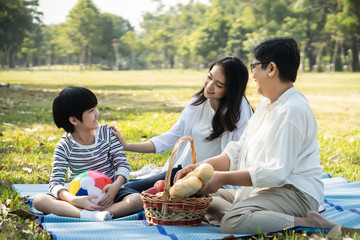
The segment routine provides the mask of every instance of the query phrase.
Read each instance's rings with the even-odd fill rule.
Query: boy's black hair
[[[252,48],[252,52],[255,58],[262,63],[262,68],[266,68],[270,62],[274,62],[279,70],[279,78],[283,81],[288,81],[295,82],[297,76],[297,72],[300,64],[300,55],[297,43],[293,38],[283,37],[278,37],[265,40],[258,45]]]
[[[97,106],[97,99],[94,93],[87,88],[70,86],[62,90],[58,96],[54,99],[53,104],[53,119],[55,123],[58,128],[63,128],[67,132],[71,133],[74,132],[74,128],[73,124],[69,121],[69,117],[74,117],[81,121],[82,121],[82,116],[84,112],[89,109]]]

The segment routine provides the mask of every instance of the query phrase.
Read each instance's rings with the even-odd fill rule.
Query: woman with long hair
[[[246,67],[241,60],[236,57],[229,56],[220,59],[211,64],[204,80],[204,87],[198,92],[193,97],[182,112],[178,120],[168,132],[152,138],[145,142],[139,143],[126,143],[119,131],[112,126],[114,133],[119,139],[122,144],[125,151],[148,153],[163,153],[171,149],[180,138],[184,136],[191,136],[194,140],[197,156],[196,154],[197,163],[206,159],[220,154],[225,148],[230,141],[237,141],[240,137],[253,111],[245,95],[249,75]],[[169,161],[165,164],[162,173],[141,180],[130,182],[123,186],[134,189],[140,192],[149,188],[158,180],[165,179],[166,171],[168,167]],[[191,158],[189,144],[183,144],[177,153],[172,174],[172,178],[178,170],[191,164]]]

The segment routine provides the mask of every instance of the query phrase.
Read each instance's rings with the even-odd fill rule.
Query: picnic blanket
[[[37,214],[44,229],[50,233],[54,239],[101,239],[105,237],[110,240],[113,239],[176,239],[190,239],[194,240],[201,239],[219,239],[230,236],[227,234],[222,234],[219,228],[204,223],[200,226],[194,227],[158,226],[149,226],[145,219],[144,213],[140,212],[126,217],[103,222],[98,222],[82,220],[74,218],[62,217],[54,215],[43,215],[33,207],[32,202],[33,197],[38,193],[48,191],[48,184],[14,184],[13,187],[22,197],[28,196],[29,206],[32,213]],[[350,183],[347,179],[339,177],[332,178],[324,172],[322,180],[324,182],[325,202],[325,210],[321,214],[330,220],[344,227],[351,228],[360,229],[360,182]],[[330,229],[305,228],[298,226],[291,229],[302,230],[310,232],[322,231],[326,232]],[[248,237],[251,235],[238,235],[233,237]]]

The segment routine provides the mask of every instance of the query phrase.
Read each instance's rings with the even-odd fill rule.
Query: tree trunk
[[[84,43],[81,48],[80,53],[80,70],[82,71],[84,66],[86,54],[86,46],[88,46]]]
[[[307,56],[309,60],[309,66],[310,72],[311,70],[316,63],[316,59],[313,54],[312,49],[310,49],[308,48],[306,52],[307,52]]]
[[[49,71],[51,69],[51,65],[52,53],[48,53],[47,64]]]
[[[341,61],[342,64],[341,69],[344,69],[344,66],[348,64],[348,61],[346,55],[345,57],[344,49],[343,40],[341,40],[340,43]]]
[[[175,62],[174,57],[175,56],[171,54],[169,57],[169,64],[171,69],[173,69]]]
[[[118,45],[117,43],[113,43],[112,45],[113,47],[115,58],[115,63],[113,67],[113,70],[117,71],[119,70],[120,60],[118,50]]]
[[[12,54],[13,54],[12,50],[12,46],[8,46],[10,47],[7,47],[5,51],[6,59],[6,65],[10,68],[14,68],[13,58]]]
[[[92,57],[91,48],[88,44],[87,46],[87,63],[88,67],[87,65],[88,70],[91,70],[92,61]]]
[[[305,53],[306,45],[307,44],[303,43],[301,45],[301,53],[300,51],[301,60],[299,68],[299,72],[302,73],[304,71],[305,57]]]
[[[329,71],[335,70],[336,66],[336,60],[338,52],[338,48],[340,43],[339,40],[339,38],[337,38],[335,43],[334,50],[332,58],[332,69]]]
[[[3,53],[1,56],[1,67],[4,68],[5,66],[5,56]]]
[[[352,41],[352,71],[355,72],[359,71],[358,67],[359,65],[359,58],[357,44],[357,36],[354,34]]]
[[[326,44],[321,44],[319,47],[316,57],[316,63],[318,70],[318,72],[321,68],[320,69],[321,62],[321,58],[323,49],[325,45]]]

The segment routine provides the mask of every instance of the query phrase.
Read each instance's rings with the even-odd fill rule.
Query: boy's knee
[[[34,197],[33,202],[34,207],[37,209],[38,209],[38,207],[42,205],[45,201],[48,201],[49,197],[49,195],[44,193],[39,193],[41,194],[38,194]]]

